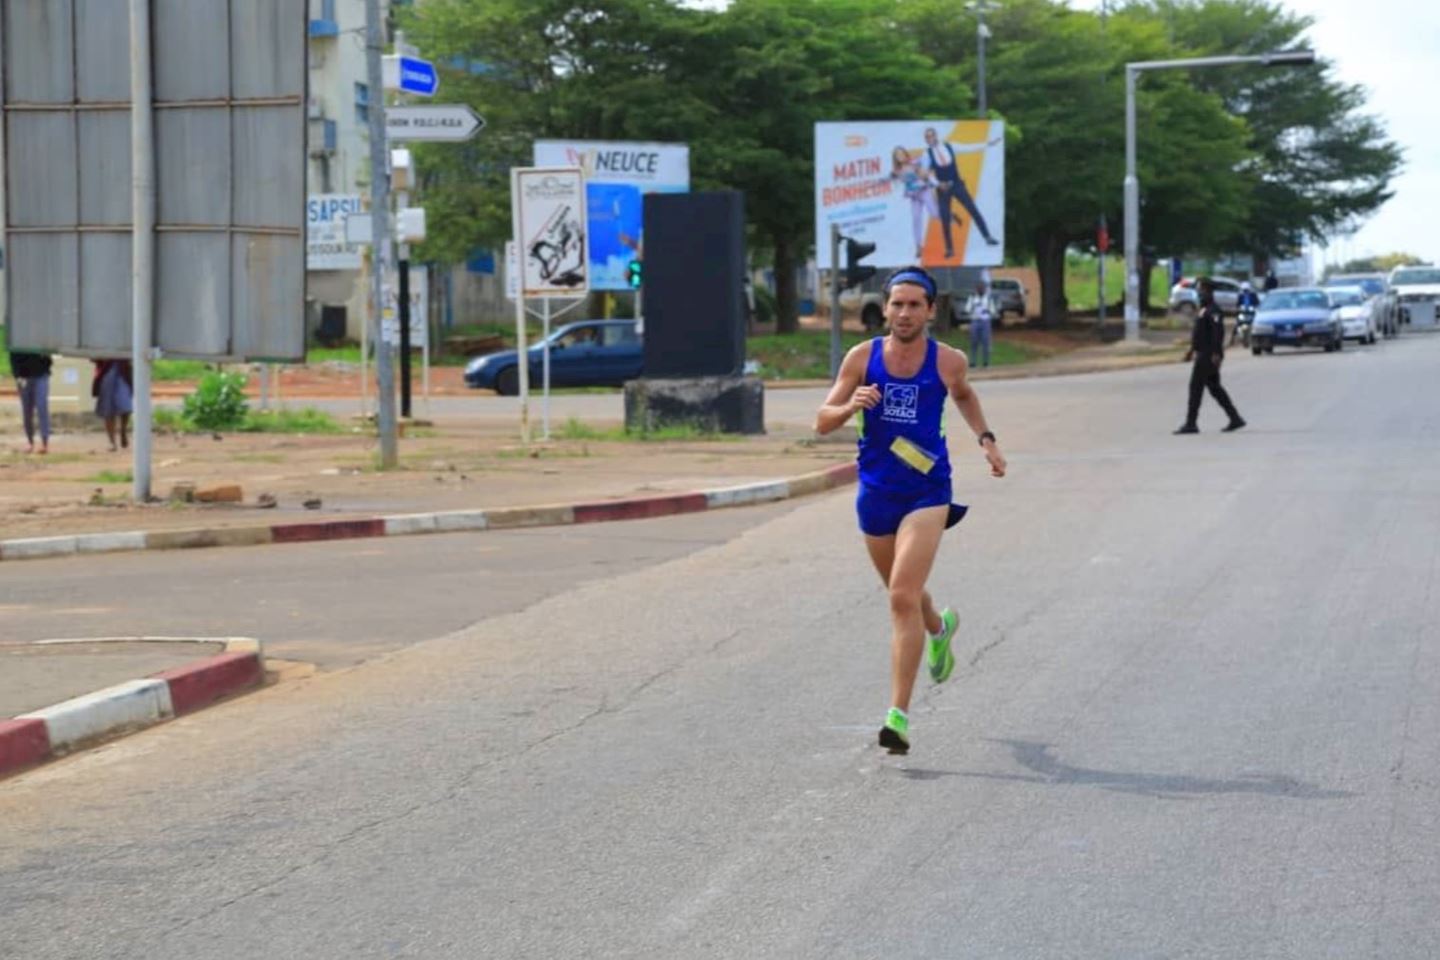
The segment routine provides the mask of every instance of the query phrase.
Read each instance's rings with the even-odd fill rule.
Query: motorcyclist
[[[1259,305],[1259,296],[1248,281],[1243,281],[1240,286],[1240,291],[1237,298],[1237,318],[1229,341],[1232,346],[1237,336],[1241,334],[1243,328],[1247,330],[1253,322],[1254,315]]]

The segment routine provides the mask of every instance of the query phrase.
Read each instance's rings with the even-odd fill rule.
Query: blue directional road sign
[[[427,96],[433,96],[438,89],[439,77],[432,63],[423,59],[401,56],[399,60],[399,89],[404,92]]]

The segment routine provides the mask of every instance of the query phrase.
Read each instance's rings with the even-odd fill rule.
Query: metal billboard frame
[[[308,59],[306,0],[149,0],[154,163],[154,321],[150,343],[157,355],[221,362],[303,359]],[[0,5],[0,144],[3,302],[8,342],[16,348],[94,357],[132,354],[132,233],[137,218],[132,202],[132,161],[129,5],[108,0],[49,0]]]

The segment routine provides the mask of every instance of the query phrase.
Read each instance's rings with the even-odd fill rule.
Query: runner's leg
[[[888,583],[892,622],[892,705],[908,712],[911,695],[924,649],[925,625],[922,611],[926,580],[930,574],[944,528],[948,506],[921,508],[907,515],[895,537],[895,553]]]
[[[896,536],[883,537],[866,536],[865,541],[870,557],[878,572],[882,581],[888,589],[891,570],[894,562]],[[944,625],[938,610],[933,604],[931,595],[926,590],[922,595],[922,615],[926,631],[933,635],[939,634]]]

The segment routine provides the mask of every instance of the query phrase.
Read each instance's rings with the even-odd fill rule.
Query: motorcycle
[[[1231,340],[1232,344],[1237,337],[1241,340],[1242,346],[1250,347],[1250,337],[1256,311],[1255,306],[1247,304],[1239,307],[1235,325]]]

